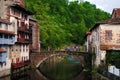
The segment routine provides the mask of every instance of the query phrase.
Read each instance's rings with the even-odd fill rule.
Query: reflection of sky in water
[[[71,61],[73,63],[78,64],[80,63],[71,56],[70,56],[66,58],[68,59],[67,60]]]

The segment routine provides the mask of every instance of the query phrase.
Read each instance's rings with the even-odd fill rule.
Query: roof
[[[115,8],[112,13],[112,17],[108,19],[98,22],[96,22],[94,26],[89,30],[90,32],[101,24],[120,24],[120,8]],[[85,35],[85,36],[86,37],[88,34]]]
[[[112,17],[113,18],[120,18],[120,8],[115,8],[114,10],[113,8]]]
[[[120,18],[110,18],[105,20],[104,20],[96,23],[93,28],[90,29],[91,32],[94,28],[98,27],[98,25],[103,24],[120,24]]]
[[[0,47],[0,52],[6,52],[6,50],[5,50],[1,48]]]
[[[37,22],[37,20],[31,16],[28,18],[33,21]]]
[[[12,7],[22,11],[30,15],[32,15],[32,12],[31,12],[27,10],[23,7],[17,4],[13,4],[9,6]]]
[[[110,18],[99,22],[96,23],[98,24],[119,24],[120,22],[120,18]]]
[[[15,33],[11,31],[4,30],[0,30],[0,33],[11,34],[11,35],[15,35]]]

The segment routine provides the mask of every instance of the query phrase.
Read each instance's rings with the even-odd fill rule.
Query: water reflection
[[[42,63],[39,69],[40,69],[40,71],[37,69],[33,69],[27,70],[21,73],[21,72],[17,74],[10,76],[12,77],[8,76],[3,78],[0,78],[0,80],[91,80],[91,76],[90,72],[83,70],[82,69],[82,68],[79,62],[77,61],[72,57],[66,57],[60,56],[56,58],[55,57],[47,59],[46,61]],[[49,74],[53,75],[52,77],[47,75]],[[45,73],[43,72],[44,70],[45,72]],[[43,74],[40,73],[42,72]]]
[[[75,77],[79,75],[82,71],[82,67],[79,62],[75,60],[72,56],[58,56],[50,58],[45,61],[40,65],[39,69],[45,76],[51,80],[69,80],[73,79],[74,80]]]

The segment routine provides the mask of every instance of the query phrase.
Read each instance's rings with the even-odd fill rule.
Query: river
[[[85,70],[81,65],[80,62],[76,61],[72,56],[59,56],[55,57],[49,58],[42,63],[41,64],[38,69],[34,69],[26,70],[23,75],[19,75],[19,74],[13,79],[12,80],[87,80],[91,80],[91,75],[89,75],[90,73]],[[10,78],[12,77],[8,76],[0,79],[1,80],[11,80],[11,79]]]

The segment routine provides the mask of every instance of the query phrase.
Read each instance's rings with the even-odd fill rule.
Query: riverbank
[[[98,73],[95,73],[93,76],[93,80],[111,80],[109,79],[106,77],[105,77],[102,75]]]

